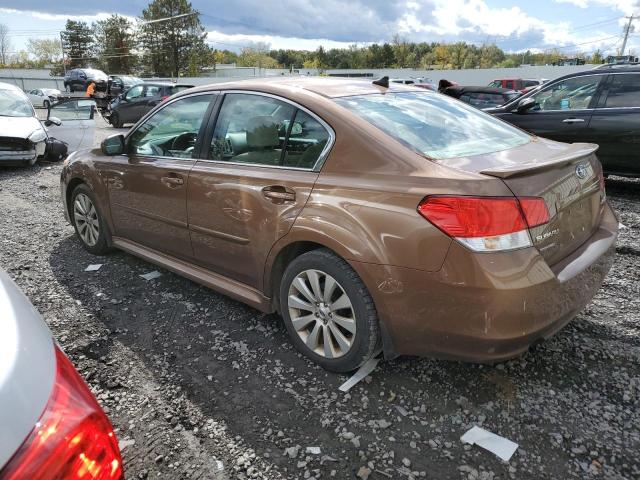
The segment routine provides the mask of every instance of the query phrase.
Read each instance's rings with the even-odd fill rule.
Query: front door
[[[162,252],[183,258],[192,258],[192,252],[187,223],[186,197],[189,173],[195,163],[203,128],[203,119],[207,117],[215,94],[208,93],[180,98],[166,105],[128,135],[126,145],[128,154],[110,158],[107,165],[103,166],[109,193],[111,214],[116,236],[122,237]]]
[[[126,123],[135,122],[141,118],[143,114],[142,112],[143,106],[146,100],[143,96],[144,85],[137,85],[128,90],[119,102],[117,111],[121,122]]]
[[[605,86],[603,93],[591,119],[591,129],[593,133],[593,143],[597,143],[600,147],[597,154],[606,172],[630,175],[640,175],[640,73],[618,73],[610,76]]]
[[[188,196],[188,214],[194,255],[198,263],[216,272],[256,288],[261,288],[266,258],[274,243],[288,232],[307,200],[318,176],[318,169],[330,145],[331,136],[329,127],[313,115],[288,102],[269,96],[247,93],[225,94],[216,123],[206,160],[198,160],[189,177]]]
[[[524,113],[511,112],[496,115],[511,123],[538,136],[569,143],[580,142],[589,142],[591,138],[589,125],[603,75],[585,75],[566,79],[549,85],[531,97],[535,100],[535,106]]]

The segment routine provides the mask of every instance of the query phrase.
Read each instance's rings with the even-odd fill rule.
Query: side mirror
[[[53,125],[59,126],[62,125],[62,121],[59,118],[55,117],[48,117],[45,121],[44,123],[46,127],[49,127]]]
[[[103,154],[110,156],[120,155],[120,154],[124,153],[125,142],[123,134],[115,134],[117,135],[112,135],[103,140],[101,144],[101,150]]]
[[[527,97],[529,98],[525,98],[518,102],[518,104],[516,110],[518,114],[524,114],[536,105],[536,104],[535,100],[531,97]]]

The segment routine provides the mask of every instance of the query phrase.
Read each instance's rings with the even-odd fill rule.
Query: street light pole
[[[633,14],[629,17],[629,21],[626,27],[625,32],[625,33],[620,53],[621,56],[624,56],[624,53],[626,46],[632,23],[633,19]]]

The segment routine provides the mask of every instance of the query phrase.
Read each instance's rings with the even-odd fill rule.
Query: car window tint
[[[544,111],[555,110],[569,110],[584,109],[588,108],[591,101],[601,79],[603,75],[589,75],[570,78],[554,84],[532,96],[536,103],[532,110]]]
[[[295,109],[292,105],[267,96],[244,94],[227,94],[220,111],[212,140],[210,155],[212,159],[217,160],[276,166],[280,164],[284,142],[288,124],[293,116]]]
[[[178,100],[167,105],[149,118],[129,137],[128,145],[129,153],[135,155],[192,158],[202,122],[214,94],[209,94],[189,97]]]
[[[169,89],[170,93],[168,94],[172,95],[181,91],[187,90],[187,89],[191,88],[190,86],[186,86],[182,85],[183,86],[171,86]]]
[[[298,110],[293,123],[289,128],[289,121],[285,121],[286,128],[289,129],[289,135],[285,151],[283,162],[283,166],[312,169],[314,167],[319,157],[330,138],[329,133],[321,123],[310,115],[302,110]]]
[[[382,131],[421,154],[431,158],[444,159],[480,155],[504,150],[528,143],[532,139],[529,135],[475,108],[447,96],[425,91],[426,92],[412,92],[375,94],[337,98],[335,101],[371,123]]]
[[[130,90],[128,90],[125,96],[127,100],[129,100],[140,97],[142,94],[143,90],[143,86],[140,85],[132,87]]]
[[[640,74],[614,75],[611,83],[608,89],[608,93],[604,107],[612,108],[621,107],[640,107]]]
[[[511,89],[515,88],[514,83],[515,82],[510,80],[505,82],[505,88],[509,88]]]
[[[145,97],[150,97],[159,96],[161,87],[157,86],[147,86],[145,92]]]

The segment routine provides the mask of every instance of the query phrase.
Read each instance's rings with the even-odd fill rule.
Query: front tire
[[[280,304],[285,325],[295,347],[306,356],[327,370],[338,372],[348,372],[356,369],[372,356],[380,342],[380,334],[377,313],[371,296],[360,278],[347,262],[327,249],[319,249],[304,254],[293,260],[285,270],[280,286]]]
[[[75,188],[71,195],[70,212],[70,217],[77,235],[85,249],[89,252],[96,255],[103,255],[107,253],[111,250],[107,239],[108,235],[108,226],[99,208],[92,190],[85,184],[81,184]]]

